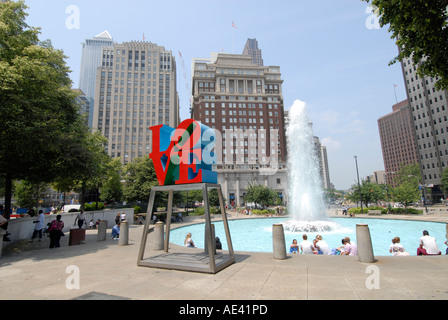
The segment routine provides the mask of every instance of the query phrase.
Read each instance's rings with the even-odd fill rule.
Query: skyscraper
[[[394,178],[403,166],[419,163],[415,144],[414,129],[411,118],[412,116],[410,105],[407,99],[392,106],[392,112],[378,119],[378,124],[384,163],[386,180],[388,184],[394,185]]]
[[[176,128],[179,123],[179,100],[176,83],[176,63],[171,51],[150,42],[132,41],[103,48],[101,67],[97,70],[93,128],[101,132],[108,140],[106,151],[113,157],[120,157],[124,165],[137,157],[149,156],[152,146],[149,127],[160,124],[164,124]]]
[[[286,150],[284,118],[284,113],[280,67],[276,66],[260,66],[252,62],[252,58],[246,55],[218,53],[213,55],[208,59],[193,59],[192,68],[192,87],[193,91],[191,117],[218,131],[217,140],[218,163],[217,167],[218,177],[218,182],[223,185],[223,192],[229,205],[240,205],[244,202],[243,197],[249,183],[256,182],[274,189],[282,197],[286,195]]]
[[[104,31],[96,36],[92,39],[86,39],[84,43],[82,43],[82,52],[80,73],[79,88],[83,92],[91,107],[90,110],[88,124],[91,128],[93,121],[95,86],[96,76],[98,67],[101,67],[103,60],[103,47],[112,47],[114,43],[112,38],[108,32]]]
[[[441,177],[442,170],[448,166],[448,107],[447,102],[448,96],[448,92],[444,90],[437,90],[435,87],[436,79],[427,76],[421,77],[416,73],[417,67],[411,57],[401,61],[408,100],[410,104],[412,115],[411,119],[415,133],[417,152],[422,174],[419,182],[431,188],[432,200],[438,202],[443,195],[440,189]]]
[[[262,51],[262,50],[258,48],[258,41],[255,39],[248,39],[245,46],[243,51],[243,55],[248,55],[252,57],[252,61],[259,66],[263,66]]]

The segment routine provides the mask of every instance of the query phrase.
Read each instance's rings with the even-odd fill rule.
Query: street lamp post
[[[361,209],[361,213],[363,213],[362,197],[361,192],[361,187],[359,178],[358,165],[357,160],[357,156],[354,156],[356,167],[358,183],[359,194],[360,200]]]
[[[390,199],[388,189],[388,174],[395,174],[395,172],[388,172],[384,173],[386,174],[386,191],[388,203],[388,214],[390,214],[390,210],[391,206],[390,203]]]

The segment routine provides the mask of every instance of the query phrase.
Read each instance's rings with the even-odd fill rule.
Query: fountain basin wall
[[[331,248],[338,248],[341,244],[341,239],[347,236],[356,242],[356,224],[361,223],[367,224],[370,229],[373,247],[375,256],[390,256],[389,249],[392,239],[397,236],[401,238],[401,242],[407,252],[414,256],[419,245],[419,241],[423,230],[428,230],[430,235],[436,238],[439,249],[444,255],[447,247],[444,243],[446,239],[446,223],[403,220],[363,218],[331,218],[327,220],[337,225],[337,229],[327,232],[307,232],[308,240],[313,240],[317,234],[321,235]],[[229,224],[234,251],[261,252],[273,252],[272,237],[272,224],[287,222],[289,218],[263,218],[230,220]],[[182,246],[187,232],[192,232],[192,237],[197,247],[203,248],[204,223],[173,229],[170,234],[170,242]],[[302,239],[303,232],[289,232],[285,230],[285,239],[287,251],[294,238],[300,243]],[[214,222],[216,236],[220,238],[224,250],[227,250],[224,229],[221,222]]]

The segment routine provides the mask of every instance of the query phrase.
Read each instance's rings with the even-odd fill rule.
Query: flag
[[[232,27],[237,28],[237,26],[235,25],[233,21],[232,22]]]
[[[146,37],[145,39],[145,34],[143,32],[143,41],[145,41]]]
[[[394,87],[398,87],[398,85],[396,84],[394,84]]]

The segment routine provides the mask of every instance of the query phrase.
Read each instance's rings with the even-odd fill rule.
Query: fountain
[[[328,220],[327,214],[324,203],[323,190],[323,185],[320,173],[320,167],[319,160],[315,146],[311,123],[307,116],[304,102],[296,100],[291,108],[289,112],[289,124],[287,128],[289,186],[288,205],[288,210],[291,220],[284,222],[283,224],[286,231],[295,232],[322,232],[334,230],[335,224]]]

